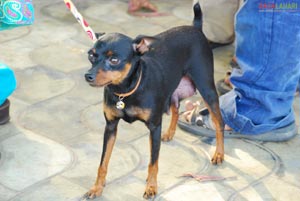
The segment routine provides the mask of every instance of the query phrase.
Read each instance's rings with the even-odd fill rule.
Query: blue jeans
[[[241,69],[234,69],[231,77],[231,81],[235,88],[228,93],[220,97],[220,105],[223,118],[225,123],[235,131],[244,134],[257,134],[269,131],[289,125],[295,121],[292,106],[294,95],[300,76],[300,0],[295,0],[289,1],[297,4],[298,10],[294,12],[290,10],[276,10],[278,11],[264,9],[261,4],[267,2],[267,6],[278,5],[287,1],[280,0],[267,1],[259,0],[247,0],[236,16],[236,53],[237,61]]]
[[[16,80],[13,71],[5,65],[0,63],[0,106],[4,103],[8,96],[15,90],[16,86]]]

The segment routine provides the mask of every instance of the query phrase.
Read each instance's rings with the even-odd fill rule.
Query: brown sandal
[[[128,12],[135,12],[143,8],[153,12],[157,12],[157,10],[156,6],[155,6],[148,1],[150,0],[130,0],[128,6]]]

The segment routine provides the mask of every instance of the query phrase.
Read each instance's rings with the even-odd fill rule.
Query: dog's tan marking
[[[115,135],[111,135],[109,139],[108,139],[106,151],[105,150],[103,161],[101,165],[99,166],[98,171],[97,178],[95,183],[88,193],[88,197],[91,198],[93,198],[102,194],[103,189],[105,185],[106,178],[108,166],[109,161],[112,153],[113,147],[115,143],[116,138]]]
[[[149,109],[145,109],[138,107],[130,107],[130,108],[126,110],[126,112],[129,116],[136,117],[142,120],[147,121],[148,121],[151,115],[151,110]]]
[[[172,140],[175,133],[178,120],[179,116],[178,108],[174,105],[176,104],[172,104],[171,107],[172,116],[171,118],[171,122],[168,129],[164,134],[162,137],[162,141],[168,141]]]
[[[214,155],[211,161],[212,161],[213,164],[221,164],[224,160],[224,126],[222,117],[220,111],[219,104],[217,103],[213,104],[214,110],[205,102],[211,116],[213,122],[215,126],[216,134],[216,150]]]
[[[107,51],[106,55],[107,57],[111,57],[113,55],[113,51],[109,50],[110,51]]]
[[[116,138],[115,135],[111,135],[111,136],[107,143],[107,146],[104,158],[102,163],[103,164],[99,166],[97,178],[96,184],[99,183],[104,185],[105,183],[105,176],[106,178],[108,164],[112,153],[113,147],[115,143]]]
[[[151,164],[148,165],[148,172],[147,183],[144,195],[145,200],[146,199],[153,198],[157,193],[157,188],[158,190],[157,183],[158,166],[158,162],[159,156],[154,164],[149,163]],[[152,153],[152,141],[150,136],[150,153]],[[149,160],[152,161],[152,160],[153,159]]]
[[[122,111],[121,111],[116,108],[107,106],[104,102],[103,104],[103,110],[105,115],[107,119],[107,120],[111,121],[118,117],[121,117],[122,115]]]
[[[96,76],[95,83],[95,84],[99,86],[103,86],[107,84],[112,84],[117,85],[119,84],[125,79],[129,72],[131,68],[131,63],[127,63],[121,71],[103,71],[101,68],[98,72]]]

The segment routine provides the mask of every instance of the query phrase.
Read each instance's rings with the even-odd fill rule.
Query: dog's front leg
[[[117,131],[117,127],[119,120],[118,118],[117,120],[107,121],[106,124],[104,135],[103,147],[101,160],[100,165],[98,169],[98,172],[95,184],[94,185],[90,190],[90,191],[86,193],[85,197],[88,199],[92,199],[96,197],[101,195],[104,187],[105,185],[105,179],[106,177],[108,164],[112,153],[113,148],[116,138]]]
[[[150,162],[148,168],[148,173],[146,189],[144,194],[144,198],[147,199],[153,198],[157,193],[157,183],[158,165],[159,153],[160,149],[161,139],[161,123],[160,121],[159,125],[148,125],[148,127],[150,131],[150,143],[151,157]]]

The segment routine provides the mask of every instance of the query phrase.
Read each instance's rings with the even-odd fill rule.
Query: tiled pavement
[[[76,21],[66,8],[62,0],[45,1],[41,0],[34,0],[37,20],[33,26],[20,28],[0,33],[0,60],[14,69],[18,82],[17,90],[11,97],[11,123],[0,127],[0,200],[23,201],[53,201],[78,200],[87,191],[94,181],[101,154],[104,123],[101,104],[103,90],[89,87],[83,79],[83,74],[89,67],[86,53],[92,44]],[[214,139],[202,138],[188,134],[178,129],[174,141],[162,144],[158,179],[159,193],[155,200],[181,201],[220,200],[299,200],[300,192],[300,140],[299,136],[288,142],[282,143],[264,143],[233,139],[225,139],[226,161],[222,166],[214,167],[209,162],[215,143]],[[127,124],[122,122],[119,128],[118,138],[112,157],[107,178],[107,184],[102,197],[96,200],[127,201],[142,200],[149,157],[148,138],[148,131],[142,123]],[[191,0],[166,0],[152,1],[158,6],[160,11],[169,13],[168,17],[140,18],[130,16],[126,13],[127,1],[79,0],[74,2],[95,31],[104,32],[122,32],[133,37],[141,33],[151,35],[177,25],[191,24]],[[223,76],[234,48],[229,46],[215,51],[215,76],[217,80]],[[229,180],[204,183],[180,176],[186,172],[235,178]],[[299,124],[299,95],[294,102],[298,126]],[[169,117],[165,116],[166,123]]]

